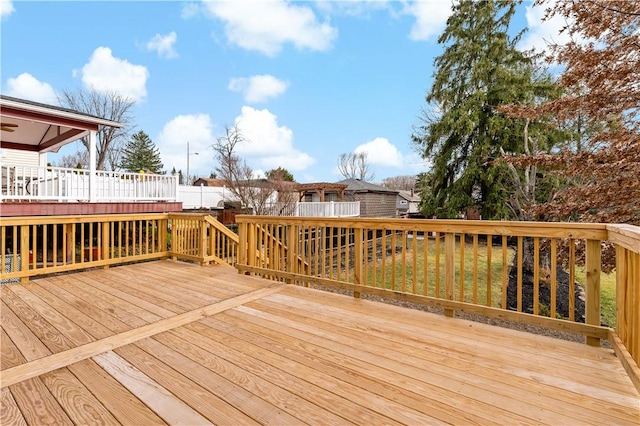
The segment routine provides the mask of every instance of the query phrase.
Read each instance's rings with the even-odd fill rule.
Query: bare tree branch
[[[341,175],[346,179],[356,179],[368,182],[373,181],[375,174],[371,169],[370,165],[367,160],[367,152],[361,152],[359,153],[342,153],[338,159],[338,169]]]
[[[77,91],[63,90],[59,98],[60,104],[74,110],[123,124],[123,128],[118,128],[106,126],[101,126],[97,133],[96,160],[96,166],[98,170],[104,170],[111,151],[117,150],[119,142],[126,139],[133,128],[133,118],[131,110],[136,101],[114,92],[103,93],[92,90],[77,89]],[[89,150],[89,141],[86,137],[81,139],[85,147]],[[112,167],[114,163],[110,159],[109,163]],[[116,153],[110,155],[115,159]]]

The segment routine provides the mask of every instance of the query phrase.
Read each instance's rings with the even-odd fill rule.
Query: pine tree
[[[162,174],[163,172],[163,163],[161,162],[159,150],[145,132],[141,131],[133,135],[125,147],[122,160],[120,167],[129,172],[138,172],[142,170]]]
[[[510,218],[507,202],[512,192],[507,166],[494,160],[501,156],[501,147],[506,153],[522,152],[523,120],[510,119],[498,111],[499,106],[507,104],[526,104],[550,93],[554,87],[550,79],[536,71],[531,57],[515,48],[521,34],[510,38],[508,31],[510,21],[515,11],[515,2],[506,0],[487,0],[483,1],[461,0],[454,5],[452,15],[438,41],[445,50],[435,61],[434,81],[426,99],[428,106],[412,139],[422,149],[423,157],[433,163],[427,184],[433,192],[422,194],[423,211],[427,217],[457,217],[470,208],[478,210],[484,219]]]

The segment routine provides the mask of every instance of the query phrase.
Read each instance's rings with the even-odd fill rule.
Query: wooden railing
[[[196,215],[170,213],[166,214],[93,215],[81,216],[48,216],[3,218],[0,222],[0,283],[10,283],[40,275],[127,263],[131,262],[172,257],[194,261],[204,264],[212,262],[229,265],[234,265],[237,256],[238,236],[210,216],[202,214]]]
[[[204,264],[212,262],[233,266],[236,262],[238,253],[238,235],[233,232],[209,215],[197,214],[186,214],[170,214],[171,222],[171,255],[175,258],[191,260]]]
[[[616,245],[616,329],[610,333],[609,340],[637,389],[640,391],[640,334],[640,227],[625,225],[607,225],[608,235],[609,240]]]
[[[0,222],[0,266],[2,273],[2,282],[13,282],[33,276],[116,264],[137,261],[168,257],[167,234],[169,216],[165,214],[146,214],[142,215],[74,216],[50,216],[3,218]]]

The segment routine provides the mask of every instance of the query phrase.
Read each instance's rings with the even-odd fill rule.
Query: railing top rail
[[[608,224],[606,227],[609,237],[608,239],[615,243],[636,253],[640,253],[640,227],[626,224]]]
[[[5,217],[1,218],[0,225],[7,226],[41,224],[63,224],[72,223],[101,222],[121,221],[147,219],[151,220],[168,218],[168,213],[146,213],[142,216],[138,213],[130,214],[114,214],[92,215],[74,215],[52,216],[27,216]]]
[[[271,223],[275,220],[283,224],[288,224],[378,229],[392,229],[412,231],[420,231],[425,230],[445,233],[450,232],[454,233],[483,234],[515,236],[547,237],[606,240],[608,236],[606,224],[562,222],[532,222],[498,221],[458,220],[419,219],[369,218],[323,218],[281,217],[238,215],[235,220],[239,223]]]

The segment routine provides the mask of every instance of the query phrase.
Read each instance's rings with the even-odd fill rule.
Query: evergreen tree
[[[278,168],[267,171],[265,175],[267,179],[272,180],[279,180],[283,181],[294,182],[295,180],[292,174],[286,169],[282,167],[278,167]]]
[[[506,218],[510,215],[507,203],[512,191],[507,166],[494,160],[501,156],[501,147],[506,153],[522,152],[523,120],[510,119],[498,111],[498,107],[507,104],[528,104],[550,93],[555,87],[549,79],[537,73],[531,57],[515,48],[521,34],[513,38],[508,35],[509,23],[515,11],[515,2],[507,0],[462,0],[453,5],[453,13],[438,41],[445,50],[435,61],[434,81],[426,99],[428,106],[412,139],[420,147],[424,158],[432,161],[433,167],[425,184],[431,187],[431,192],[422,194],[423,213],[428,217],[457,217],[470,208],[478,209],[484,219]]]
[[[163,163],[161,162],[159,150],[145,132],[141,131],[133,135],[131,140],[127,144],[124,149],[123,157],[120,166],[123,169],[129,172],[149,171],[155,173],[163,173]]]

